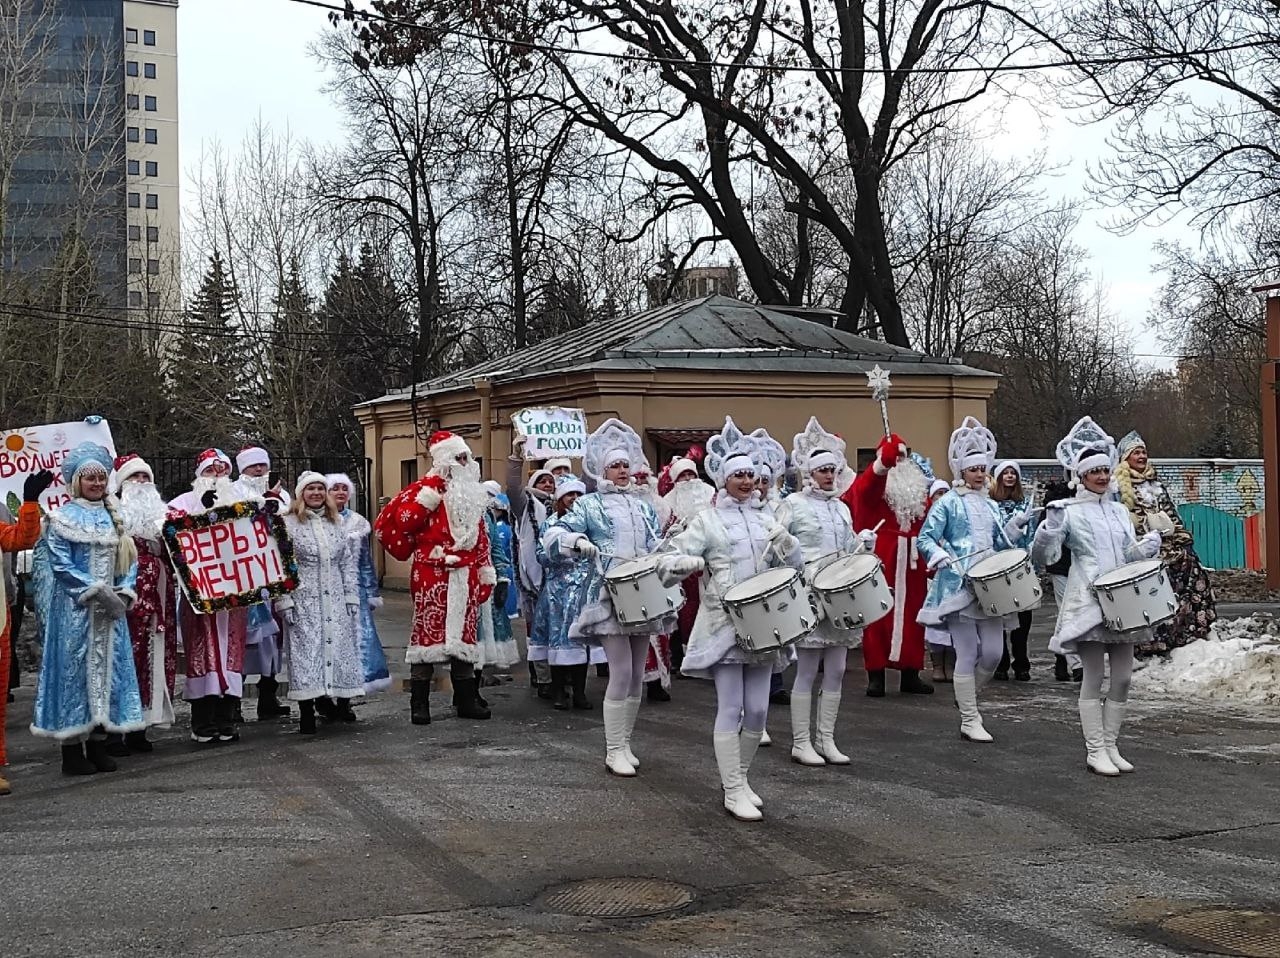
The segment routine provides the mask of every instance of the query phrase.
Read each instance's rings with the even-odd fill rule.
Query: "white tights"
[[[1003,622],[1000,618],[974,619],[957,614],[947,617],[946,623],[956,654],[954,674],[964,676],[973,675],[980,669],[987,679],[998,667],[1004,651]]]
[[[619,701],[640,696],[642,690],[646,659],[649,648],[649,635],[608,635],[601,638],[609,669],[609,676],[605,696],[606,700]]]
[[[767,714],[773,665],[769,663],[760,665],[722,664],[715,665],[712,669],[717,695],[717,710],[714,732],[735,732],[741,729],[758,733],[764,729]]]
[[[1077,649],[1084,671],[1079,696],[1081,700],[1101,700],[1105,668],[1104,659],[1110,658],[1110,683],[1106,696],[1108,700],[1118,703],[1126,703],[1131,683],[1134,658],[1132,644],[1126,643],[1109,644],[1090,641],[1077,642]]]
[[[843,646],[830,646],[825,648],[813,649],[797,649],[797,666],[792,690],[793,694],[811,694],[821,664],[823,675],[820,691],[826,693],[835,693],[841,690],[846,664],[848,649]]]

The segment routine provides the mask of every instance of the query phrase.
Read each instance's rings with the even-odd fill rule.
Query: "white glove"
[[[863,530],[856,535],[858,545],[855,549],[855,553],[869,553],[874,551],[877,543],[877,536],[875,532],[871,530]]]
[[[573,545],[573,551],[584,558],[591,559],[597,558],[599,554],[599,549],[585,536],[580,536]]]
[[[1140,541],[1146,551],[1152,555],[1158,553],[1162,544],[1162,534],[1154,531],[1149,531]]]
[[[1162,535],[1168,535],[1176,530],[1176,524],[1163,512],[1155,512],[1147,517],[1147,526],[1149,531],[1158,533]]]
[[[1029,511],[1021,511],[1013,515],[1008,522],[1007,528],[1020,530],[1025,528],[1029,524],[1031,515]]]
[[[944,568],[952,564],[955,559],[943,550],[938,550],[927,563],[927,569],[934,570]]]
[[[368,607],[371,609],[377,609],[382,607],[384,603],[383,597],[378,596],[373,596],[368,599]]]
[[[670,574],[683,578],[703,572],[706,564],[701,557],[681,555],[674,555],[663,562]]]
[[[1065,526],[1065,508],[1060,501],[1054,503],[1049,503],[1046,507],[1046,518],[1043,527],[1052,532],[1058,532]]]
[[[767,534],[767,539],[772,546],[776,555],[781,558],[789,557],[798,545],[798,540],[788,532],[786,528],[780,524],[775,524]]]

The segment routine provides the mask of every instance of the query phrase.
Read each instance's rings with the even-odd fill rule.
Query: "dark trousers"
[[[474,665],[463,660],[449,657],[448,662],[450,673],[451,681],[475,679],[475,669]],[[429,682],[434,678],[435,663],[418,663],[410,665],[411,680],[416,681],[420,680]]]
[[[1033,615],[1031,611],[1018,612],[1019,626],[1010,633],[1006,633],[1005,647],[997,670],[1003,672],[1010,668],[1011,663],[1010,648],[1012,648],[1012,668],[1016,671],[1029,671],[1030,667],[1027,649],[1029,632],[1032,624]]]

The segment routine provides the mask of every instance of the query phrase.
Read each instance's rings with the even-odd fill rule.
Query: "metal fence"
[[[352,501],[353,508],[372,519],[370,513],[369,484],[372,462],[367,458],[354,458],[343,455],[305,457],[272,457],[272,470],[280,473],[286,489],[292,494],[296,477],[309,469],[321,473],[347,473],[356,485]],[[155,472],[155,480],[162,495],[168,500],[188,490],[194,477],[194,456],[154,456],[143,455]]]

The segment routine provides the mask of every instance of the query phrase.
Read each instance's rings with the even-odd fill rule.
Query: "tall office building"
[[[9,0],[0,16],[0,43],[23,54],[8,62],[20,64],[12,77],[1,78],[19,101],[0,115],[0,160],[12,170],[0,240],[0,265],[49,300],[68,262],[92,268],[76,271],[76,283],[91,275],[100,308],[140,324],[164,318],[179,306],[179,178],[176,32],[178,0]]]

